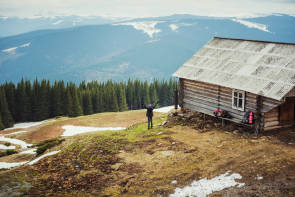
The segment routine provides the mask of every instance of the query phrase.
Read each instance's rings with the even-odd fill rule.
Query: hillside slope
[[[248,133],[242,128],[238,128],[230,124],[221,129],[221,123],[212,119],[208,119],[204,129],[195,125],[204,125],[202,115],[197,113],[189,115],[174,116],[170,115],[165,126],[161,126],[165,120],[163,114],[155,119],[155,128],[148,130],[146,123],[138,123],[123,131],[89,133],[71,137],[66,137],[65,141],[47,151],[62,150],[55,155],[46,157],[33,165],[27,165],[17,168],[0,172],[0,195],[8,196],[19,195],[37,195],[76,196],[83,195],[98,196],[183,196],[191,194],[221,196],[295,196],[295,174],[294,170],[295,162],[295,136],[293,130],[283,130],[265,134],[258,137]],[[36,128],[31,128],[31,132],[40,132],[49,133],[65,124],[72,124],[84,126],[89,122],[88,126],[104,124],[110,115],[109,113],[90,115],[71,119],[61,119]],[[144,118],[144,111],[129,111],[131,112],[112,113],[114,123],[125,122],[127,114],[135,120],[139,117]]]

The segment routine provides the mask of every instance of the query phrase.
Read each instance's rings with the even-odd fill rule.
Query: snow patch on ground
[[[156,109],[152,110],[155,112],[167,113],[171,110],[174,109],[175,106],[174,105],[172,106],[168,106]]]
[[[237,22],[246,26],[250,28],[255,28],[266,32],[270,32],[267,28],[267,26],[263,24],[253,22],[245,21],[247,20],[236,19],[232,19],[232,21]]]
[[[234,186],[241,187],[245,185],[244,183],[239,183],[234,180],[237,179],[241,179],[242,177],[240,174],[236,173],[229,175],[230,171],[227,171],[227,172],[211,179],[209,179],[205,178],[198,181],[193,181],[190,185],[183,188],[176,188],[173,195],[172,193],[169,197],[183,197],[190,196],[205,197],[210,194],[214,192],[224,190],[222,189],[228,188]]]
[[[20,152],[19,154],[36,154],[36,150],[38,149],[33,148],[35,149],[29,149],[25,151]]]
[[[170,24],[169,26],[171,30],[177,32],[177,30],[179,27],[175,24]]]
[[[19,166],[23,165],[28,162],[26,161],[22,162],[20,162],[10,163],[4,162],[0,162],[0,169],[8,169]]]
[[[10,163],[4,162],[0,162],[0,169],[9,169],[11,168],[20,166],[25,164],[32,165],[36,163],[40,160],[48,156],[50,156],[56,154],[60,152],[60,150],[56,151],[53,151],[45,154],[29,162],[30,161],[18,162],[14,162]],[[35,154],[36,149],[29,149],[29,150],[18,153],[20,154]]]
[[[61,127],[65,130],[64,133],[60,136],[73,136],[78,134],[90,132],[97,131],[116,130],[123,130],[127,128],[123,127],[92,127],[78,126],[66,125]]]
[[[22,45],[10,48],[2,50],[2,52],[11,54],[15,54],[17,48],[21,48],[30,46],[31,43],[29,42],[30,43],[26,43]]]
[[[22,128],[22,129],[31,127],[40,125],[45,122],[47,121],[41,121],[39,122],[30,122],[20,123],[14,124],[14,126],[10,128],[4,129],[6,130],[17,129]]]
[[[2,136],[0,136],[0,141],[8,142],[12,144],[20,145],[22,149],[25,149],[29,147],[30,146],[32,146],[32,144],[28,144],[25,142],[21,140],[11,138],[7,138]]]
[[[30,165],[32,165],[36,163],[40,160],[44,158],[45,157],[50,156],[56,154],[60,152],[60,150],[56,151],[53,151],[45,154],[33,160],[28,163]]]
[[[14,149],[17,147],[13,146],[8,146],[1,144],[0,145],[0,150],[5,150]]]
[[[171,180],[171,184],[177,184],[178,183],[177,180],[173,180],[172,182]]]
[[[157,33],[161,32],[161,29],[157,29],[155,26],[159,23],[161,23],[161,21],[144,21],[140,22],[130,22],[115,24],[113,25],[124,25],[133,26],[136,30],[140,30],[147,34],[150,38],[153,38],[153,35]]]
[[[262,176],[258,176],[257,179],[258,180],[262,180],[264,178]]]

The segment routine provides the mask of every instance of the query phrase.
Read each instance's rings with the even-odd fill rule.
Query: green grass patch
[[[17,153],[18,153],[16,150],[11,149],[4,151],[0,152],[0,157],[2,157],[10,155]]]
[[[39,155],[45,152],[46,150],[51,148],[62,143],[65,139],[63,138],[58,138],[56,139],[46,140],[36,145],[37,149],[36,151],[37,155]]]
[[[6,142],[4,145],[6,146],[10,146],[12,144],[10,142]]]

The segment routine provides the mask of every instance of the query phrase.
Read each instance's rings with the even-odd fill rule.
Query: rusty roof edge
[[[210,41],[216,38],[219,39],[235,40],[244,41],[251,41],[255,42],[268,43],[282,44],[286,44],[295,45],[295,43],[281,42],[273,41],[255,40],[240,38],[233,38],[219,37],[215,37],[217,36],[213,37],[214,38],[210,40]]]

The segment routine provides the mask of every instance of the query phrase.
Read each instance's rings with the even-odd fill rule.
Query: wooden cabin
[[[232,116],[231,121],[241,123],[246,112],[251,110],[254,114],[255,124],[259,131],[285,127],[294,125],[295,97],[295,44],[285,43],[271,42],[215,37],[198,51],[172,75],[180,79],[180,103],[181,107],[204,113],[213,116],[214,110],[225,110]]]

